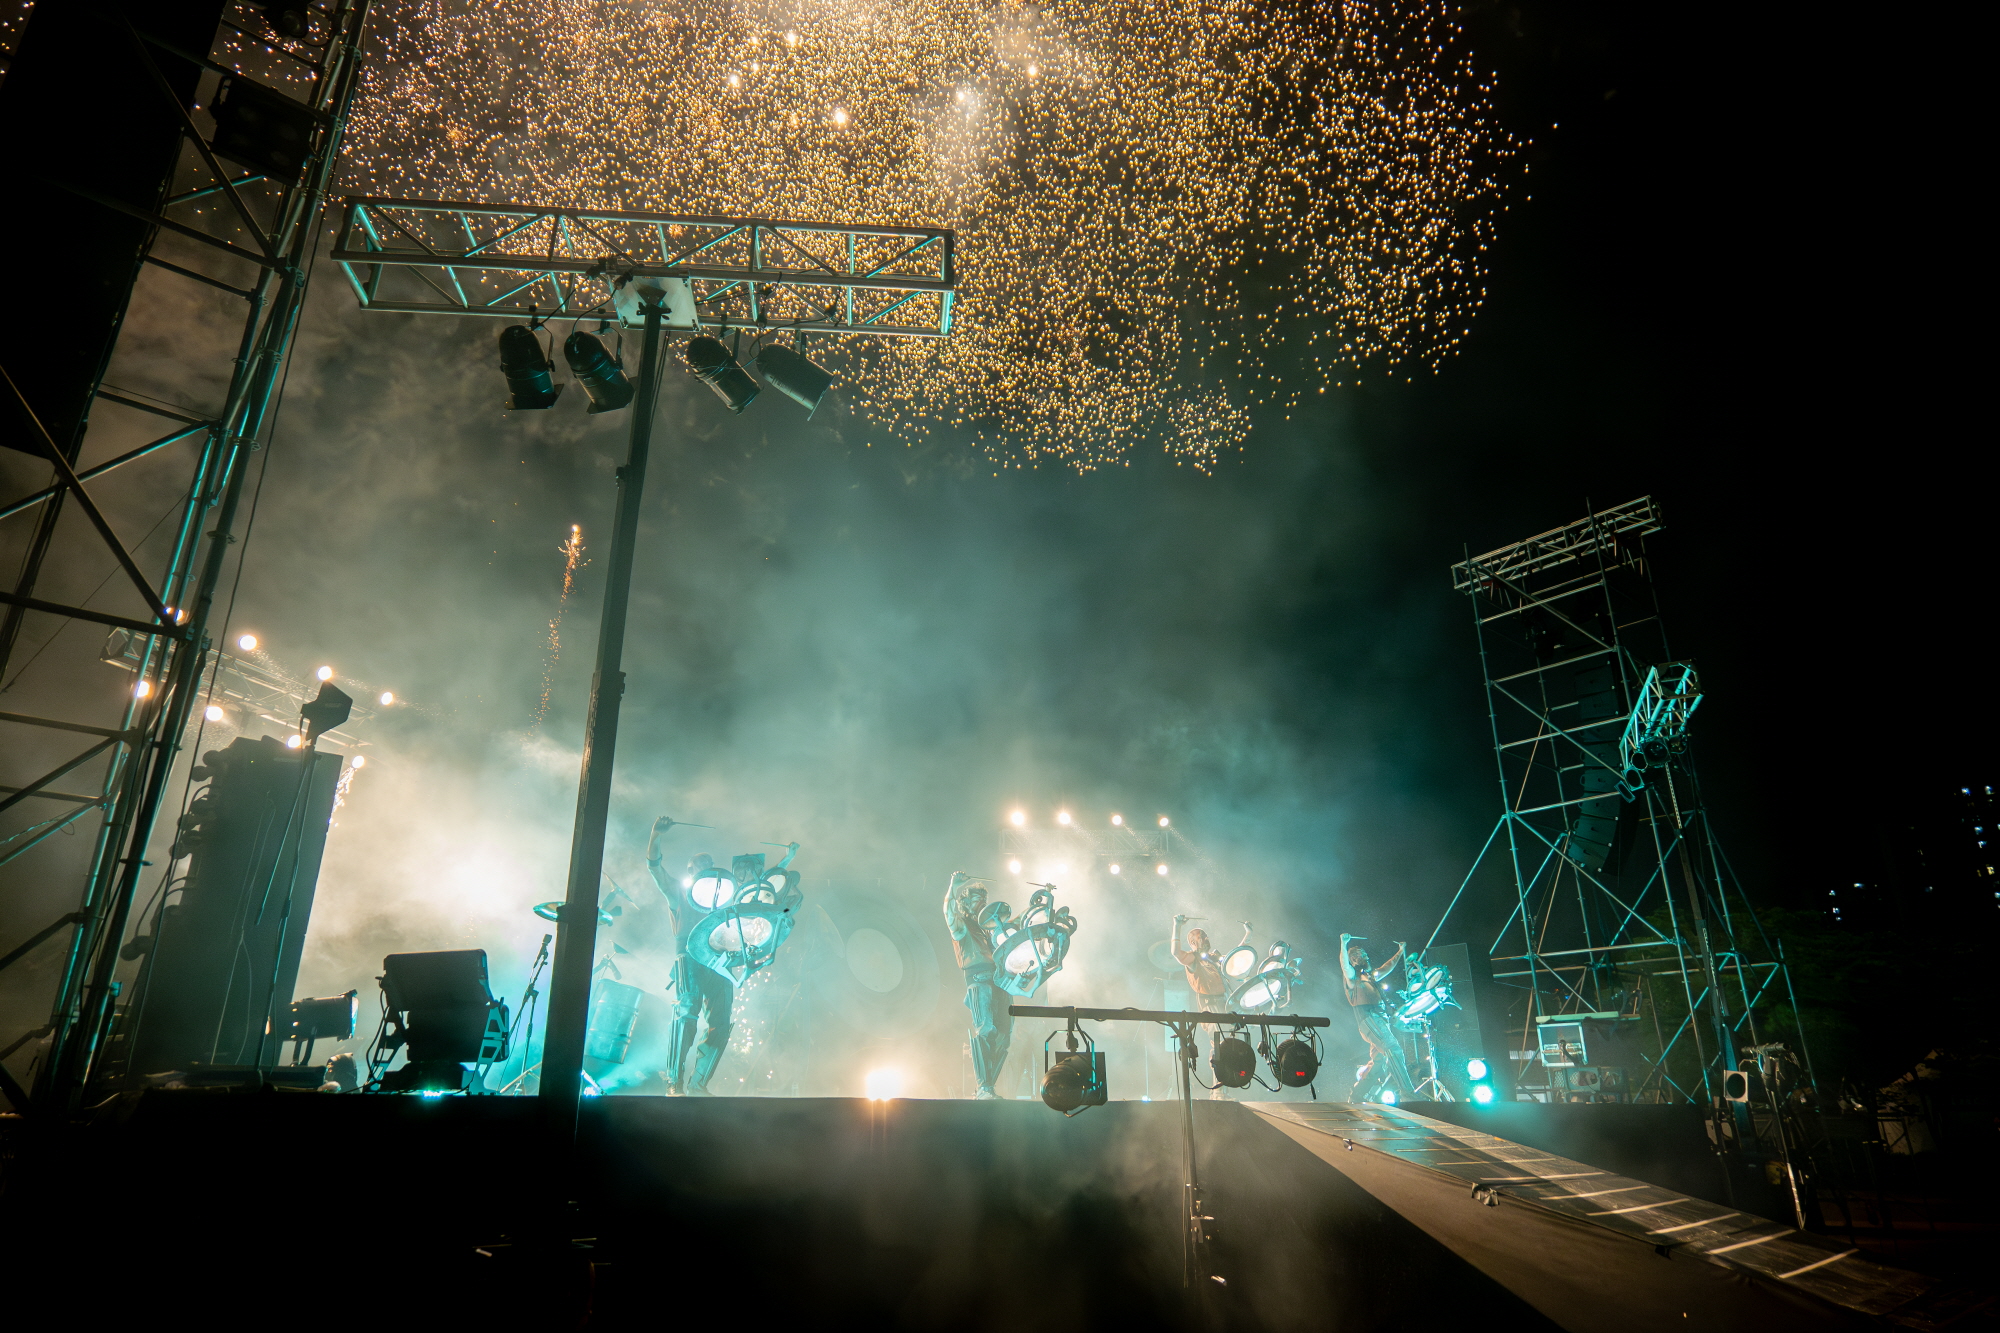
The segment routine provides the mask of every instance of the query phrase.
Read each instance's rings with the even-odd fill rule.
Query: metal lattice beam
[[[487,316],[523,321],[581,318],[616,319],[612,295],[621,278],[680,278],[690,286],[693,318],[668,323],[688,330],[775,329],[937,339],[949,335],[957,283],[954,232],[940,228],[795,222],[350,196],[341,203],[342,226],[331,257],[344,268],[364,308],[397,312]]]

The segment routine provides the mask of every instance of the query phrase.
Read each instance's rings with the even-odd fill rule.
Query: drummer
[[[1369,1048],[1371,1060],[1358,1071],[1350,1102],[1359,1101],[1387,1076],[1393,1077],[1400,1098],[1414,1098],[1414,1089],[1402,1047],[1391,1023],[1386,993],[1382,984],[1403,957],[1402,945],[1383,963],[1374,967],[1357,937],[1344,933],[1341,939],[1343,980],[1346,999],[1351,1007],[1358,1032]]]

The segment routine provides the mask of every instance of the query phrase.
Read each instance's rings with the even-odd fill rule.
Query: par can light
[[[510,392],[507,410],[538,410],[552,407],[560,395],[561,387],[554,383],[553,368],[543,352],[538,338],[528,326],[516,324],[503,329],[498,338],[501,368]]]
[[[1474,1081],[1484,1080],[1490,1072],[1488,1064],[1483,1058],[1473,1058],[1467,1062],[1466,1069],[1467,1076]]]
[[[760,390],[758,384],[741,367],[720,340],[705,335],[691,338],[683,354],[690,371],[712,389],[732,413],[740,414],[754,401]]]
[[[634,397],[635,389],[622,367],[597,337],[583,331],[573,331],[564,342],[565,359],[576,378],[583,386],[590,400],[589,415],[618,410],[627,407]]]
[[[1481,1083],[1472,1089],[1472,1100],[1478,1105],[1491,1105],[1495,1100],[1495,1092],[1491,1085]]]
[[[1067,1116],[1072,1116],[1089,1107],[1105,1105],[1109,1101],[1103,1053],[1094,1051],[1072,1051],[1055,1060],[1044,1075],[1041,1096],[1047,1106]]]
[[[759,350],[755,359],[756,369],[770,385],[808,410],[809,420],[833,382],[833,376],[791,347],[770,343]]]
[[[1251,1082],[1256,1066],[1255,1054],[1249,1042],[1238,1036],[1225,1036],[1216,1043],[1210,1061],[1212,1073],[1218,1085],[1235,1088],[1245,1087]]]
[[[1319,1068],[1319,1059],[1310,1042],[1294,1036],[1280,1043],[1273,1058],[1273,1070],[1278,1082],[1283,1086],[1296,1088],[1308,1086],[1314,1082]]]

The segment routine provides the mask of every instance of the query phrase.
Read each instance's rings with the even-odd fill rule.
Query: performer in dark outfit
[[[995,967],[990,937],[977,920],[988,899],[984,886],[966,872],[957,872],[951,877],[942,907],[957,962],[962,971],[966,987],[965,1004],[973,1017],[970,1044],[977,1086],[976,1099],[999,1100],[995,1086],[1009,1049],[1012,1022],[1007,994],[994,984]]]
[[[711,1080],[733,1030],[732,1015],[735,988],[730,980],[712,969],[695,963],[688,955],[689,932],[708,913],[689,898],[686,883],[665,874],[658,841],[676,822],[663,815],[655,822],[645,855],[650,875],[667,900],[674,924],[676,959],[674,966],[674,1020],[669,1034],[668,1095],[708,1096]],[[703,853],[690,861],[686,879],[690,882],[715,869],[712,857]],[[683,1081],[687,1056],[694,1041],[697,1018],[703,1027],[692,1076]],[[797,855],[798,845],[793,843],[775,870],[784,868]]]
[[[1341,942],[1343,979],[1346,998],[1352,1008],[1357,1030],[1369,1047],[1371,1059],[1358,1073],[1349,1101],[1359,1101],[1384,1071],[1393,1075],[1400,1097],[1414,1096],[1414,1089],[1402,1047],[1391,1023],[1386,996],[1381,984],[1403,957],[1402,945],[1380,967],[1371,967],[1369,957],[1354,936],[1343,934]]]

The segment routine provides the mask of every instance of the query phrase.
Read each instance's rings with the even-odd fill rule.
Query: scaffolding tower
[[[1743,1048],[1758,1046],[1758,1005],[1792,1001],[1781,949],[1766,941],[1712,831],[1697,782],[1688,724],[1702,697],[1693,665],[1673,659],[1653,586],[1645,539],[1663,529],[1658,505],[1646,496],[1453,565],[1453,584],[1473,609],[1503,813],[1432,937],[1442,932],[1487,857],[1503,848],[1514,885],[1510,910],[1488,949],[1493,981],[1512,1000],[1507,1014],[1515,1095],[1524,1099],[1715,1103]]]

